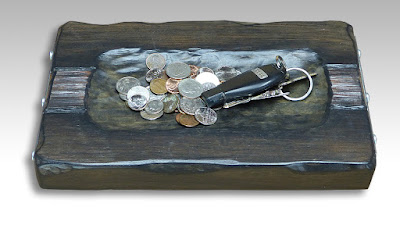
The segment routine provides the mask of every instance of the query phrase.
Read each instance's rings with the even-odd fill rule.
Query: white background
[[[396,1],[357,1],[294,1],[276,0],[272,2],[244,0],[222,2],[218,1],[117,1],[54,1],[4,1],[0,3],[1,68],[0,73],[1,94],[0,141],[1,149],[0,224],[116,224],[120,223],[153,224],[248,224],[256,223],[275,224],[351,224],[374,224],[381,223],[398,224],[399,220],[399,149],[397,145],[399,137],[399,76],[397,66],[399,62],[399,7]],[[47,53],[52,49],[58,27],[69,20],[104,24],[128,21],[161,22],[183,20],[230,20],[252,22],[342,20],[353,25],[358,45],[362,52],[362,62],[366,87],[371,97],[370,110],[373,128],[378,138],[377,149],[377,168],[369,190],[355,191],[73,191],[43,190],[38,187],[30,158],[38,133],[41,116],[40,100],[44,93],[50,64]]]

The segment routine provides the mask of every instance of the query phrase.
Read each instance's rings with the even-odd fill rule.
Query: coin
[[[146,81],[150,83],[153,79],[159,78],[163,78],[164,74],[165,76],[165,71],[157,68],[153,69],[152,69],[147,72],[145,76]]]
[[[158,100],[162,101],[166,96],[166,94],[155,94],[150,90],[150,86],[147,86],[146,89],[149,90],[150,98],[149,96],[149,101],[154,100]]]
[[[178,123],[181,123],[179,122],[181,115],[185,114],[183,113],[178,113],[175,118]]]
[[[205,103],[199,98],[190,99],[190,98],[183,97],[180,99],[179,106],[180,110],[181,110],[185,113],[190,115],[194,115],[196,110],[199,108],[204,107],[205,107]]]
[[[173,94],[175,94],[179,93],[179,91],[178,87],[179,83],[181,80],[176,79],[172,78],[169,78],[166,83],[166,87],[167,91]]]
[[[203,90],[203,92],[205,92],[216,87],[218,85],[214,85],[216,84],[209,82],[204,83],[202,84]]]
[[[144,109],[148,101],[143,95],[134,95],[130,97],[127,102],[129,108],[130,108],[135,111],[139,111]]]
[[[201,84],[195,80],[190,78],[188,78],[181,81],[178,86],[179,93],[183,96],[189,98],[195,98],[199,97],[202,93],[203,92],[203,88]]]
[[[152,100],[148,102],[144,110],[146,111],[146,113],[154,115],[154,114],[158,114],[161,111],[163,111],[164,105],[162,101],[158,100]]]
[[[179,119],[178,123],[186,127],[194,127],[198,125],[199,123],[195,118],[193,115],[181,114],[179,118]]]
[[[154,54],[150,54],[146,59],[146,64],[149,69],[160,69],[164,68],[166,62],[164,57],[161,54],[157,53],[152,53]]]
[[[220,82],[218,78],[215,74],[208,72],[202,72],[204,73],[200,73],[195,79],[197,81],[202,84],[205,83],[212,83],[216,85],[217,87],[220,83]]]
[[[202,108],[198,108],[195,112],[195,117],[197,121],[204,125],[210,125],[214,124],[217,120],[217,114],[213,109],[206,107],[200,107]]]
[[[164,98],[163,103],[163,109],[164,113],[170,113],[174,112],[177,107],[179,103],[179,99],[177,95],[175,94],[169,94],[168,96]]]
[[[190,74],[190,78],[194,79],[198,74],[199,69],[198,67],[193,65],[189,65],[191,70]]]
[[[215,74],[221,82],[224,82],[234,77],[239,75],[240,73],[241,72],[235,69],[236,68],[230,67],[225,66],[220,68],[215,72]]]
[[[143,119],[150,120],[155,120],[159,118],[163,115],[163,111],[158,112],[160,113],[154,114],[150,114],[145,111],[146,110],[141,110],[143,111],[140,111],[140,114]]]
[[[166,72],[169,77],[177,79],[181,79],[185,78],[189,76],[191,71],[190,66],[184,63],[180,62],[170,63],[166,68]]]
[[[119,93],[119,97],[123,100],[126,101],[127,100],[127,96],[125,92],[125,94],[123,93]]]
[[[140,85],[140,81],[136,78],[132,77],[124,77],[120,79],[119,79],[116,84],[116,89],[118,92],[126,95],[129,90],[133,87],[138,86]]]
[[[200,69],[199,67],[198,74],[205,72],[213,73],[214,75],[214,71],[211,69],[207,67],[201,67]]]
[[[153,93],[158,94],[163,94],[167,92],[166,85],[166,80],[159,78],[155,78],[157,79],[153,79],[150,83],[150,89]]]
[[[131,109],[136,111],[141,110],[144,108],[149,100],[150,95],[149,91],[145,88],[141,86],[137,86],[133,87],[128,91],[127,96],[128,105]]]

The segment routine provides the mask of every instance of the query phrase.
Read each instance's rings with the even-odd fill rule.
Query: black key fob
[[[223,83],[218,86],[203,93],[201,97],[208,107],[213,108],[220,107],[229,102],[238,100],[256,95],[266,91],[267,90],[277,86],[288,78],[285,65],[281,57],[277,56],[277,63],[273,64],[266,65],[243,73]]]

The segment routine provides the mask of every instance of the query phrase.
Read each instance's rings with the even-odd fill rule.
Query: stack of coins
[[[116,83],[116,88],[122,100],[126,101],[127,106],[134,111],[140,111],[141,117],[147,120],[154,120],[160,118],[165,113],[172,113],[177,112],[176,121],[180,124],[186,127],[194,127],[200,124],[207,125],[213,125],[217,120],[217,114],[214,109],[208,108],[200,97],[203,92],[211,89],[231,78],[240,74],[237,70],[231,67],[222,67],[214,73],[212,69],[205,67],[198,67],[194,65],[188,65],[182,62],[174,62],[166,66],[166,61],[163,55],[158,53],[152,53],[146,59],[146,64],[149,70],[144,77],[149,84],[149,87],[141,87],[138,79],[131,77],[123,77]]]

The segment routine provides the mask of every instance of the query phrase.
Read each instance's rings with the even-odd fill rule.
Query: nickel
[[[163,69],[165,65],[166,62],[164,57],[161,54],[157,53],[152,53],[154,54],[150,54],[146,59],[146,63],[147,67],[151,70],[152,69]]]

